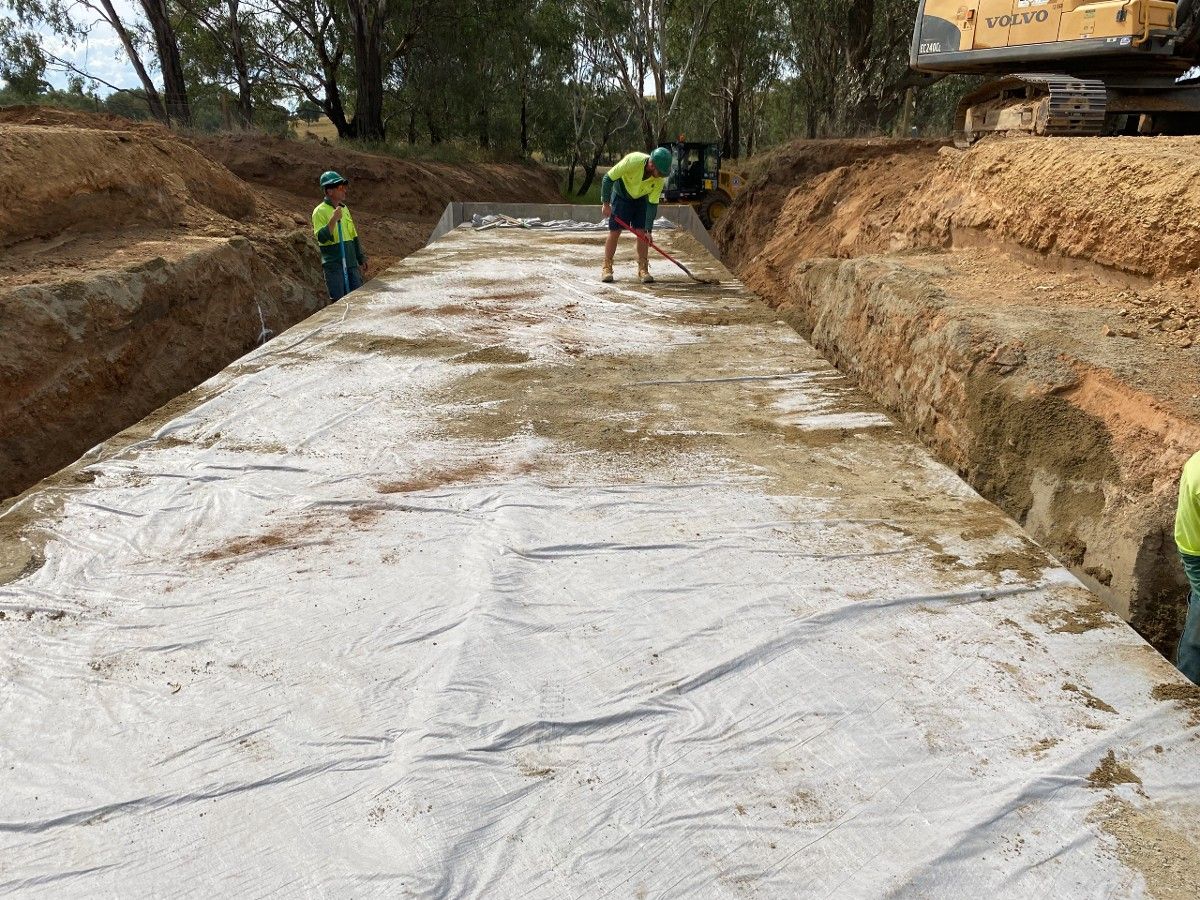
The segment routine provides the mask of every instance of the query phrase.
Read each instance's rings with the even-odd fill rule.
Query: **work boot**
[[[614,279],[612,262],[605,262],[602,267],[602,276],[601,281],[605,283],[612,283]]]
[[[646,284],[653,284],[655,281],[654,277],[649,273],[648,263],[643,264],[639,264],[639,269],[638,276],[641,283]]]

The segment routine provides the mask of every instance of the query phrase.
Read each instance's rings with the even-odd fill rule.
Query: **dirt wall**
[[[320,200],[319,175],[332,168],[350,180],[350,205],[370,211],[425,220],[438,218],[452,200],[534,202],[563,202],[554,171],[532,163],[451,164],[401,159],[364,153],[314,141],[296,141],[257,135],[225,135],[219,138],[195,140],[196,146],[246,182],[283,190],[310,199],[309,210]]]
[[[285,250],[275,253],[269,263],[261,251],[245,238],[185,238],[157,246],[159,254],[141,263],[57,284],[26,284],[0,293],[0,303],[22,311],[4,330],[20,338],[0,351],[0,379],[7,389],[0,394],[0,415],[8,426],[0,436],[0,497],[18,493],[32,482],[72,462],[80,454],[216,372],[257,345],[264,325],[277,331],[319,309],[326,301],[311,287],[307,241],[299,232],[287,271]]]
[[[1137,279],[1182,277],[1200,268],[1200,140],[1191,137],[1133,138],[1060,138],[1012,137],[984,140],[965,151],[937,142],[882,139],[802,141],[778,150],[765,162],[714,234],[724,254],[738,265],[776,249],[804,255],[849,257],[871,253],[981,245],[1009,251],[1023,250],[1049,260],[1071,260],[1099,266],[1117,277],[1124,273]]]

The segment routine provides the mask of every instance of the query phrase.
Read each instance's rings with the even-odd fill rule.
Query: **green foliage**
[[[965,94],[981,85],[985,79],[979,76],[950,76],[917,91],[914,124],[921,136],[932,137],[945,137],[950,135],[955,129],[954,115],[960,98]]]
[[[408,160],[432,161],[458,165],[521,161],[522,157],[513,148],[482,148],[470,140],[443,141],[437,144],[423,143],[410,144],[406,142],[393,140],[381,142],[351,139],[341,142],[346,146],[364,152]]]
[[[144,92],[137,90],[120,90],[109,94],[104,100],[104,105],[106,112],[136,121],[151,119],[150,109]]]
[[[320,119],[323,113],[321,107],[317,104],[310,100],[304,99],[298,105],[296,114],[298,118],[310,124],[315,122]]]
[[[584,194],[580,195],[577,191],[572,191],[568,189],[566,174],[564,173],[560,181],[560,190],[565,201],[570,203],[577,204],[599,205],[601,201],[601,176],[597,176]]]
[[[131,119],[168,118],[168,94],[157,84],[164,54],[176,47],[194,128],[207,131],[244,127],[285,134],[289,108],[310,124],[326,116],[345,138],[372,134],[371,149],[402,157],[462,162],[538,157],[563,166],[574,193],[601,164],[676,135],[720,143],[724,157],[742,160],[793,137],[889,133],[900,124],[907,90],[914,90],[915,105],[910,122],[923,134],[942,134],[950,129],[954,106],[971,79],[951,78],[929,85],[909,72],[906,59],[918,0],[460,0],[452,5],[430,0],[164,0],[170,27],[166,45],[154,40],[139,4],[89,19],[75,0],[0,0],[17,18],[0,19],[0,102],[48,102],[76,108],[99,108]],[[130,37],[133,57],[146,54],[139,90],[117,90],[99,102],[83,76],[67,91],[50,91],[46,72],[72,73],[73,64],[45,51],[36,34],[53,32],[69,44],[98,29]]]
[[[9,102],[29,102],[49,87],[45,80],[46,60],[37,36],[31,32],[23,30],[12,20],[0,18],[0,79],[4,82],[3,95],[10,98]]]

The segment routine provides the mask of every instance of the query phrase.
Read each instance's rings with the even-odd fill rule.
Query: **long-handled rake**
[[[613,219],[624,229],[634,234],[637,239],[645,243],[679,268],[691,279],[702,284],[715,284],[719,283],[717,279],[703,278],[694,275],[687,267],[663,250],[656,244],[643,232],[633,229],[629,224],[613,213]]]

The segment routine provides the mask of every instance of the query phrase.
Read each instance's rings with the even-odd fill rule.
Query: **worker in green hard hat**
[[[336,301],[361,285],[368,268],[367,259],[349,209],[345,204],[348,191],[348,180],[335,171],[325,171],[319,181],[325,195],[324,200],[312,212],[312,225],[320,248],[325,279],[331,301]]]
[[[648,236],[652,229],[658,206],[673,160],[673,153],[665,147],[659,147],[651,153],[633,152],[625,156],[603,176],[601,194],[603,215],[608,221],[609,234],[607,238],[601,281],[613,282],[613,260],[621,230],[628,228]],[[637,239],[638,278],[644,284],[654,283],[649,271],[647,243]]]

